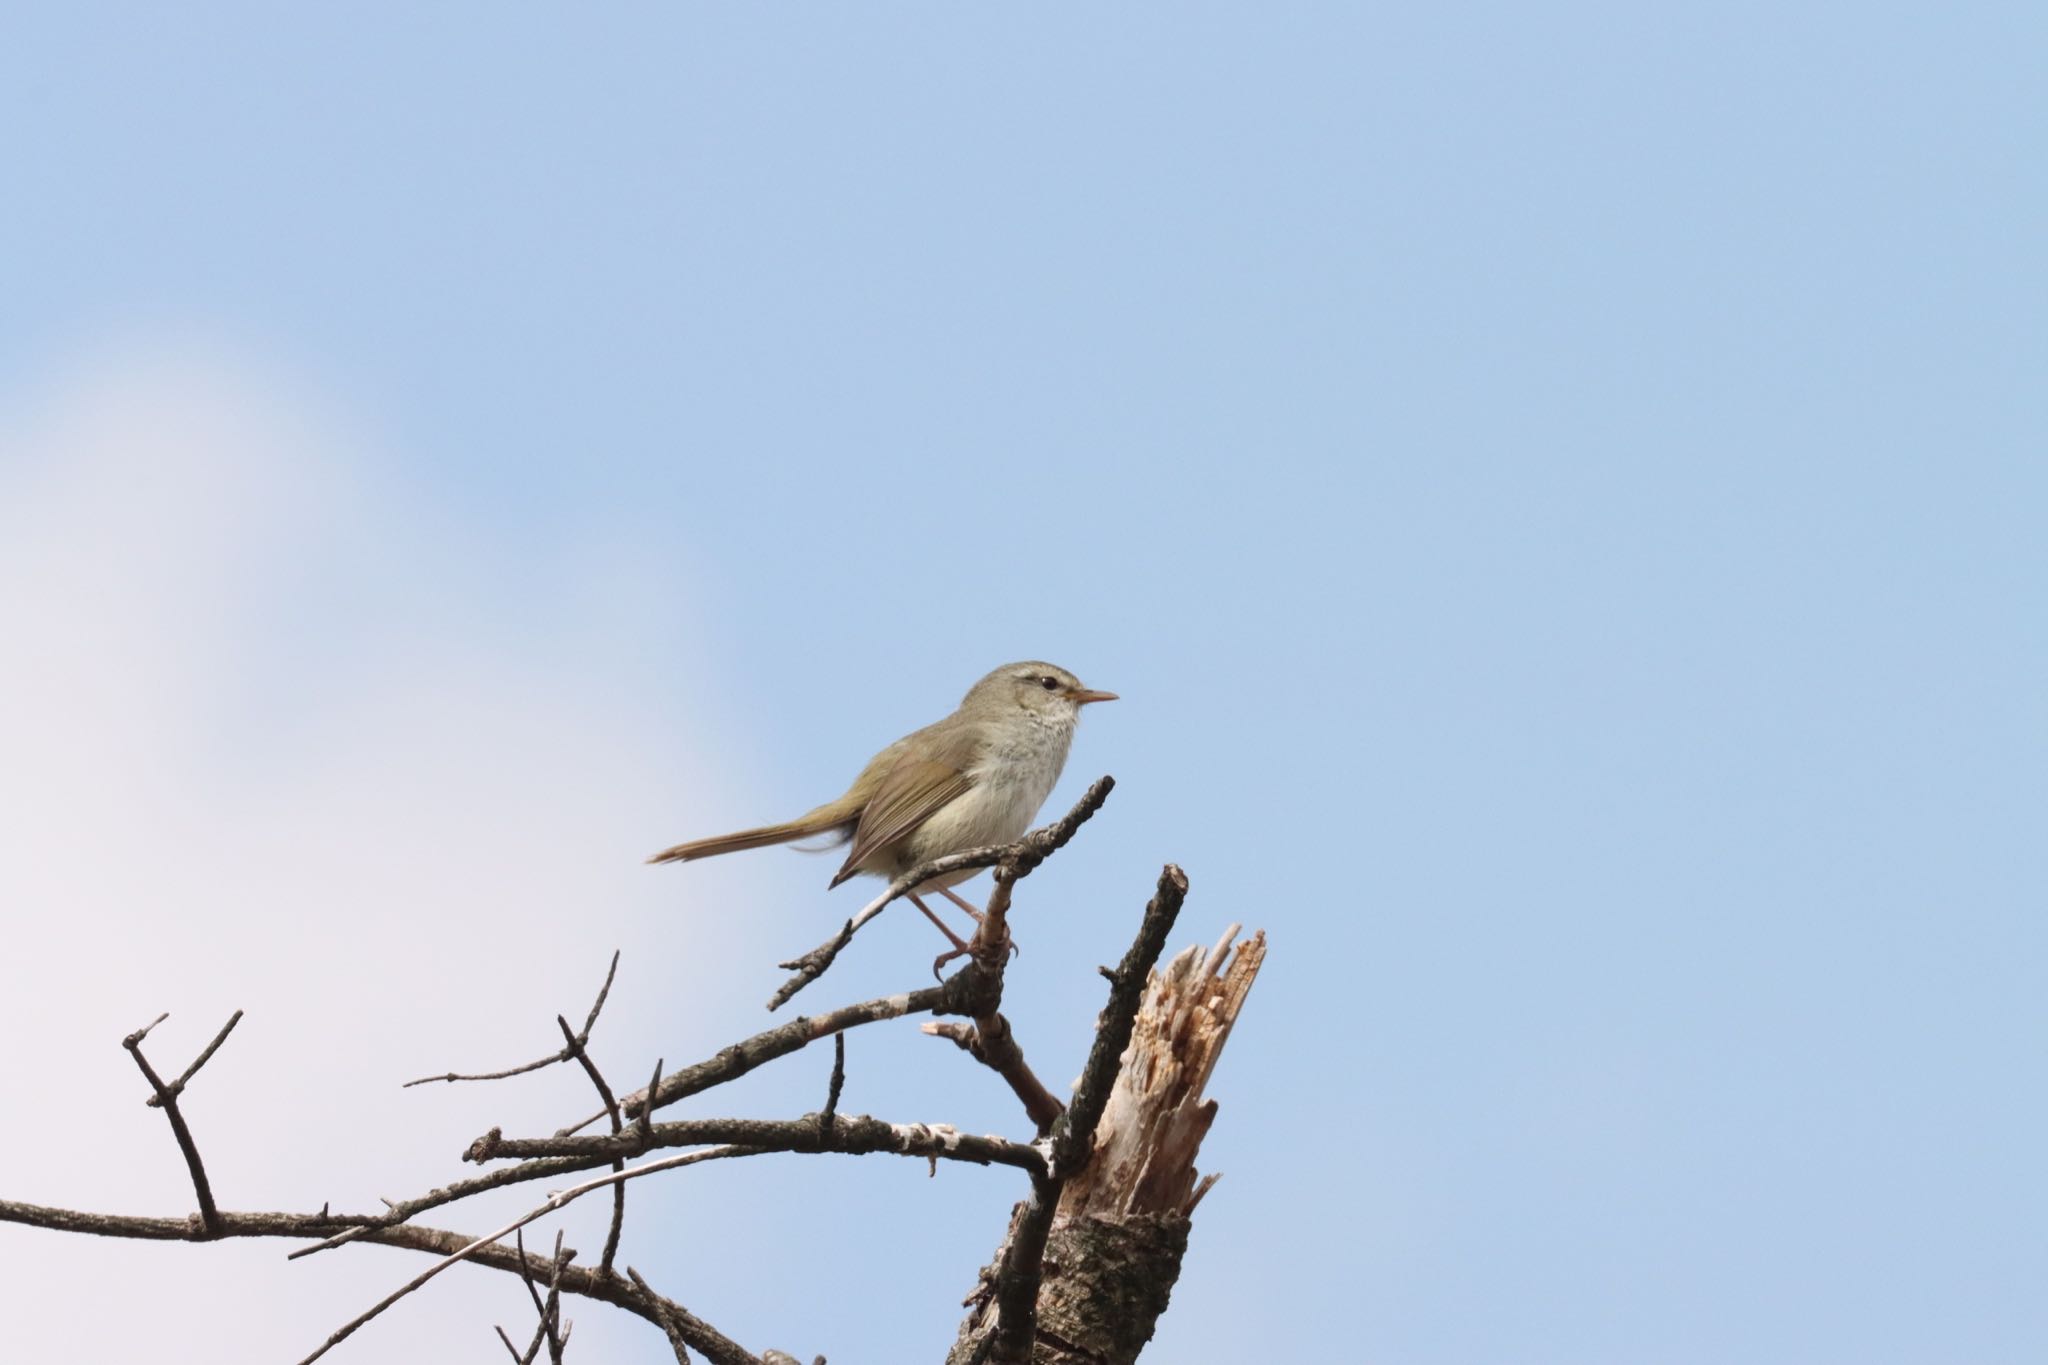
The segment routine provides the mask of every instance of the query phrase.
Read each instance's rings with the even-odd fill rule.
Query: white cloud
[[[249,1014],[186,1102],[224,1207],[365,1207],[449,1179],[459,1146],[490,1120],[553,1127],[579,1081],[399,1091],[405,1075],[513,1062],[548,1049],[554,1011],[582,1012],[612,947],[627,947],[613,1038],[674,1031],[679,1008],[735,1014],[716,964],[741,951],[767,961],[788,943],[741,947],[750,921],[712,912],[721,879],[660,880],[638,865],[644,852],[756,802],[677,775],[735,770],[683,722],[712,708],[666,639],[679,635],[653,547],[592,545],[556,554],[543,591],[505,589],[532,572],[457,515],[438,511],[358,432],[286,377],[221,352],[157,346],[99,358],[33,393],[0,435],[0,891],[0,1033],[6,1038],[0,1196],[110,1211],[182,1214],[192,1203],[182,1164],[118,1039],[162,1010],[173,1013],[148,1045],[160,1071],[181,1067],[236,1006]],[[419,1268],[405,1254],[367,1249],[287,1265],[282,1243],[181,1247],[112,1243],[0,1225],[11,1358],[44,1361],[296,1360],[338,1323]],[[400,1306],[355,1359],[493,1359],[489,1321],[523,1326],[517,1286],[471,1270]]]

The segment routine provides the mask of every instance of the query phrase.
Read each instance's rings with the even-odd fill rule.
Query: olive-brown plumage
[[[831,886],[863,873],[892,879],[920,863],[968,848],[1013,841],[1026,831],[1060,775],[1081,708],[1116,694],[1087,689],[1070,672],[1045,662],[1027,661],[999,667],[975,683],[952,714],[885,747],[861,771],[844,794],[790,821],[679,844],[653,856],[649,862],[679,862],[819,836],[850,840],[851,847]],[[917,890],[946,890],[976,873],[970,870],[927,880]]]

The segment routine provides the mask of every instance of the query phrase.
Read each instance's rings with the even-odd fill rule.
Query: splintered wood
[[[1084,1215],[1112,1218],[1138,1213],[1188,1215],[1218,1177],[1215,1173],[1198,1180],[1194,1162],[1218,1106],[1202,1095],[1261,965],[1266,948],[1263,930],[1231,948],[1241,926],[1232,924],[1212,950],[1191,946],[1151,975],[1120,1072],[1097,1133],[1094,1160],[1064,1187],[1057,1217],[1059,1221]]]

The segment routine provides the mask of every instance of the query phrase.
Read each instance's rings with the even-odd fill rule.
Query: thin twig
[[[655,1110],[735,1079],[768,1062],[793,1053],[812,1042],[853,1027],[931,1011],[957,1012],[970,1001],[959,998],[974,982],[961,982],[964,971],[943,985],[859,1003],[817,1016],[801,1016],[722,1049],[710,1058],[667,1075],[653,1088]],[[647,1090],[623,1098],[621,1106],[624,1115],[637,1118],[647,1110]],[[560,1136],[571,1135],[606,1115],[601,1111],[559,1131]]]
[[[531,1365],[532,1356],[521,1353],[512,1343],[502,1326],[494,1326],[497,1335],[517,1365]]]
[[[582,1195],[614,1183],[709,1160],[748,1154],[744,1148],[718,1147],[667,1157],[619,1172],[613,1172],[556,1193],[503,1228],[472,1241],[453,1252],[333,1332],[328,1339],[298,1363],[309,1365],[404,1297],[411,1294],[445,1270],[551,1212],[557,1211]]]
[[[544,1302],[534,1282],[523,1239],[523,1230],[515,1231],[515,1247],[519,1261],[519,1274],[527,1290],[538,1320],[533,1336],[525,1353],[521,1358],[522,1365],[530,1365],[546,1342],[550,1331],[549,1303]],[[557,1273],[564,1262],[561,1234],[558,1230],[555,1251],[555,1266]],[[551,1292],[559,1281],[559,1273],[551,1276]]]
[[[656,1320],[666,1334],[679,1365],[689,1365],[689,1354],[686,1341],[677,1325],[666,1312],[658,1310]],[[634,1286],[651,1299],[658,1299],[636,1268],[628,1266],[627,1274]]]
[[[845,1034],[839,1033],[834,1035],[835,1051],[834,1066],[829,1080],[827,1101],[819,1119],[820,1134],[823,1139],[829,1141],[834,1135],[837,1106],[842,1094],[845,1078]]]
[[[549,1291],[542,1314],[541,1323],[549,1349],[551,1365],[560,1365],[566,1345],[567,1332],[556,1330],[560,1312],[560,1279],[567,1262],[564,1252],[562,1231],[557,1229],[550,1274]],[[598,1273],[602,1276],[610,1273],[608,1265],[600,1265]]]
[[[383,1214],[332,1221],[349,1224],[320,1242],[293,1250],[287,1259],[296,1259],[364,1238],[372,1230],[402,1225],[422,1212],[504,1186],[560,1175],[576,1173],[604,1163],[572,1159],[558,1161],[530,1163],[451,1183],[409,1200],[388,1203],[387,1211]]]
[[[654,1096],[660,1094],[665,1058],[658,1058],[648,1087],[642,1093],[649,1096]],[[651,1126],[653,1106],[643,1104],[636,1120],[636,1126],[644,1136]]]
[[[610,1118],[614,1133],[621,1127],[620,1110],[611,1090],[588,1053],[584,1039],[570,1031],[565,1019],[557,1014],[557,1022],[565,1039],[565,1048],[581,1065],[603,1102],[606,1114]]]
[[[402,1089],[438,1082],[481,1081],[504,1079],[536,1071],[571,1059],[574,1053],[566,1047],[552,1054],[528,1063],[498,1071],[485,1073],[448,1073],[417,1078],[403,1083]],[[574,1036],[580,1044],[587,1044],[589,1036],[611,988],[620,958],[620,952],[615,950],[605,979],[581,1031]]]
[[[1162,871],[1136,938],[1111,976],[1111,993],[1070,1105],[1050,1139],[1054,1175],[1063,1180],[1085,1163],[1091,1154],[1094,1133],[1112,1091],[1122,1057],[1129,1044],[1149,973],[1155,967],[1190,887],[1186,875],[1178,866],[1169,863]]]
[[[178,1079],[174,1088],[165,1084],[143,1054],[141,1044],[151,1030],[167,1016],[167,1011],[149,1024],[124,1038],[123,1043],[152,1087],[156,1104],[165,1112],[187,1166],[195,1191],[201,1223],[209,1235],[220,1235],[220,1218],[204,1167],[188,1125],[178,1106],[178,1093],[215,1052],[243,1015],[238,1009],[220,1032]]]
[[[565,1040],[565,1046],[579,1062],[601,1097],[615,1135],[622,1127],[619,1109],[611,1090],[588,1053],[584,1039],[571,1031],[564,1017],[558,1014],[557,1021]],[[611,1269],[622,1232],[625,1209],[625,1187],[622,1183],[614,1186],[614,1199],[611,1221],[599,1263],[599,1274],[608,1273]],[[615,1164],[614,1170],[623,1170],[621,1162]]]
[[[533,1279],[526,1250],[523,1245],[523,1230],[515,1230],[515,1247],[519,1261],[519,1272],[528,1292],[537,1316],[545,1318],[545,1310],[541,1296]],[[558,1235],[556,1254],[559,1261],[561,1247]]]
[[[169,1093],[174,1096],[181,1094],[187,1084],[211,1058],[243,1017],[243,1010],[237,1009],[215,1037],[181,1075],[166,1086]],[[162,1102],[161,1096],[153,1095],[145,1103],[152,1107],[160,1107]]]

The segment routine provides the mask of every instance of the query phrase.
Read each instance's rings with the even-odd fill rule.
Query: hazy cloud
[[[673,647],[678,607],[645,599],[647,545],[556,546],[545,586],[492,582],[492,554],[461,517],[408,483],[387,449],[288,377],[218,350],[145,347],[105,356],[15,398],[0,440],[0,740],[0,892],[10,948],[0,959],[0,1024],[8,1037],[0,1187],[8,1197],[105,1210],[176,1213],[192,1207],[182,1163],[117,1040],[162,1009],[173,1013],[149,1047],[161,1070],[181,1066],[235,1007],[249,1015],[187,1102],[224,1207],[364,1207],[447,1179],[470,1113],[558,1123],[563,1090],[398,1090],[399,1078],[449,1067],[505,1064],[545,1050],[553,1012],[583,1009],[613,946],[707,1009],[728,997],[696,948],[741,927],[679,904],[690,892],[644,877],[639,856],[705,821],[699,773],[732,769],[679,722],[700,712]],[[287,1266],[278,1243],[183,1249],[103,1242],[0,1228],[13,1299],[9,1354],[40,1361],[292,1359],[417,1267],[398,1253],[350,1253]],[[401,1307],[402,1358],[490,1359],[489,1321],[520,1325],[519,1297],[476,1273]],[[630,1032],[663,1006],[642,975],[611,1026]]]

